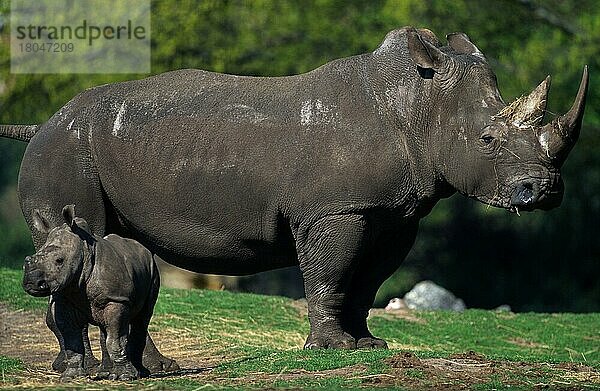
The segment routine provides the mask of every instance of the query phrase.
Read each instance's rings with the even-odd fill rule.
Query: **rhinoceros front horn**
[[[583,73],[582,78],[576,98],[570,110],[565,114],[556,118],[541,128],[538,134],[539,141],[547,156],[552,159],[557,168],[561,166],[573,146],[578,139],[582,123],[588,86],[588,69],[586,64]]]

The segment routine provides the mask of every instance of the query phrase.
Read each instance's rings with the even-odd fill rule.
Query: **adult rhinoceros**
[[[313,71],[290,77],[246,77],[183,69],[139,80],[95,87],[77,95],[45,124],[32,126],[8,125],[1,128],[2,135],[29,141],[18,178],[22,211],[31,227],[34,208],[55,225],[61,224],[61,208],[73,202],[96,235],[114,233],[135,238],[172,264],[196,272],[242,275],[298,264],[303,272],[311,330],[304,348],[359,348],[386,347],[386,343],[370,334],[365,318],[379,286],[401,263],[415,240],[419,220],[428,213],[437,201],[456,192],[513,212],[558,207],[564,192],[559,169],[577,139],[582,122],[588,79],[587,68],[571,111],[542,126],[550,79],[546,79],[530,94],[507,107],[500,96],[494,74],[484,56],[464,33],[449,34],[444,47],[430,30],[407,28],[391,31],[376,51],[331,62]],[[45,236],[32,228],[36,248],[45,242]]]

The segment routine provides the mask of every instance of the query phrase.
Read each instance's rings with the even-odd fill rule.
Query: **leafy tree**
[[[562,207],[549,212],[533,212],[519,217],[458,197],[442,201],[424,221],[415,247],[398,273],[387,282],[378,299],[380,305],[389,297],[401,295],[418,279],[430,278],[456,292],[468,305],[490,307],[506,302],[519,310],[559,310],[596,311],[600,309],[600,242],[597,238],[600,218],[600,116],[599,109],[600,10],[594,1],[524,0],[473,1],[409,0],[344,1],[334,0],[276,1],[258,0],[250,1],[218,0],[184,1],[152,0],[152,73],[183,68],[197,68],[237,74],[278,76],[306,72],[333,59],[374,50],[389,30],[405,25],[429,28],[441,38],[448,32],[465,31],[485,54],[496,72],[503,97],[509,101],[531,90],[548,74],[554,75],[547,119],[567,110],[573,101],[584,63],[590,66],[591,82],[581,140],[563,168],[567,191]],[[8,0],[0,0],[0,22],[4,27],[0,34],[0,123],[41,123],[83,89],[100,84],[146,76],[142,75],[16,75],[9,73]],[[15,187],[18,168],[25,145],[15,141],[0,139],[0,196],[6,202],[0,209],[0,262],[19,265],[23,256],[32,250],[23,219],[16,212]]]

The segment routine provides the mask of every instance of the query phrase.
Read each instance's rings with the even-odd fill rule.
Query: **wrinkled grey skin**
[[[26,292],[34,296],[51,296],[49,315],[52,323],[62,337],[61,350],[64,350],[66,366],[60,379],[68,380],[89,374],[84,365],[86,328],[89,323],[99,326],[100,330],[102,353],[102,362],[96,377],[117,380],[132,380],[150,373],[142,364],[142,356],[145,346],[148,326],[159,291],[159,274],[152,254],[138,242],[112,234],[103,238],[92,235],[85,220],[75,216],[73,204],[63,208],[65,222],[62,226],[53,228],[39,212],[34,210],[32,218],[34,227],[47,235],[47,240],[34,255],[25,259],[23,285]]]
[[[29,141],[19,176],[20,205],[30,226],[32,209],[40,206],[52,222],[60,220],[60,206],[65,200],[76,203],[97,235],[113,232],[134,238],[174,265],[197,272],[242,275],[298,264],[303,272],[311,328],[305,348],[361,348],[386,347],[386,343],[370,334],[365,317],[380,284],[397,269],[414,242],[419,221],[441,199],[456,192],[514,212],[559,206],[563,192],[559,168],[579,135],[587,86],[587,69],[572,110],[542,126],[549,83],[548,78],[526,98],[507,108],[498,91],[495,75],[483,55],[463,33],[450,34],[444,47],[430,31],[405,28],[390,32],[374,52],[336,60],[306,74],[274,78],[233,76],[197,70],[175,71],[140,80],[90,88],[73,99],[46,123],[35,127],[7,126],[1,130],[7,136]],[[38,246],[46,237],[33,231]]]

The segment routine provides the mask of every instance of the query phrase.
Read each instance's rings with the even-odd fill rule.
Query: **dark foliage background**
[[[440,202],[431,215],[422,222],[420,236],[405,264],[380,290],[378,305],[393,296],[400,296],[417,281],[428,278],[452,290],[470,306],[489,308],[505,303],[520,311],[600,311],[600,97],[600,10],[595,1],[554,0],[442,1],[402,0],[349,1],[325,0],[287,1],[229,1],[225,0],[183,1],[153,0],[152,5],[152,73],[190,67],[237,74],[278,76],[305,72],[333,59],[373,50],[389,30],[406,25],[431,28],[441,39],[448,32],[465,31],[485,54],[496,71],[503,96],[508,101],[530,91],[548,74],[553,75],[548,117],[566,111],[572,103],[584,63],[590,65],[591,83],[581,139],[563,169],[567,195],[561,208],[548,212],[532,212],[518,217],[457,196]],[[41,123],[84,88],[108,82],[143,77],[147,75],[15,75],[9,73],[9,1],[0,1],[0,123]],[[30,237],[19,210],[16,193],[18,169],[25,144],[16,141],[0,139],[0,264],[19,267],[25,255],[32,252]],[[297,295],[300,289],[296,271],[267,274],[240,282],[240,286],[254,290]]]

